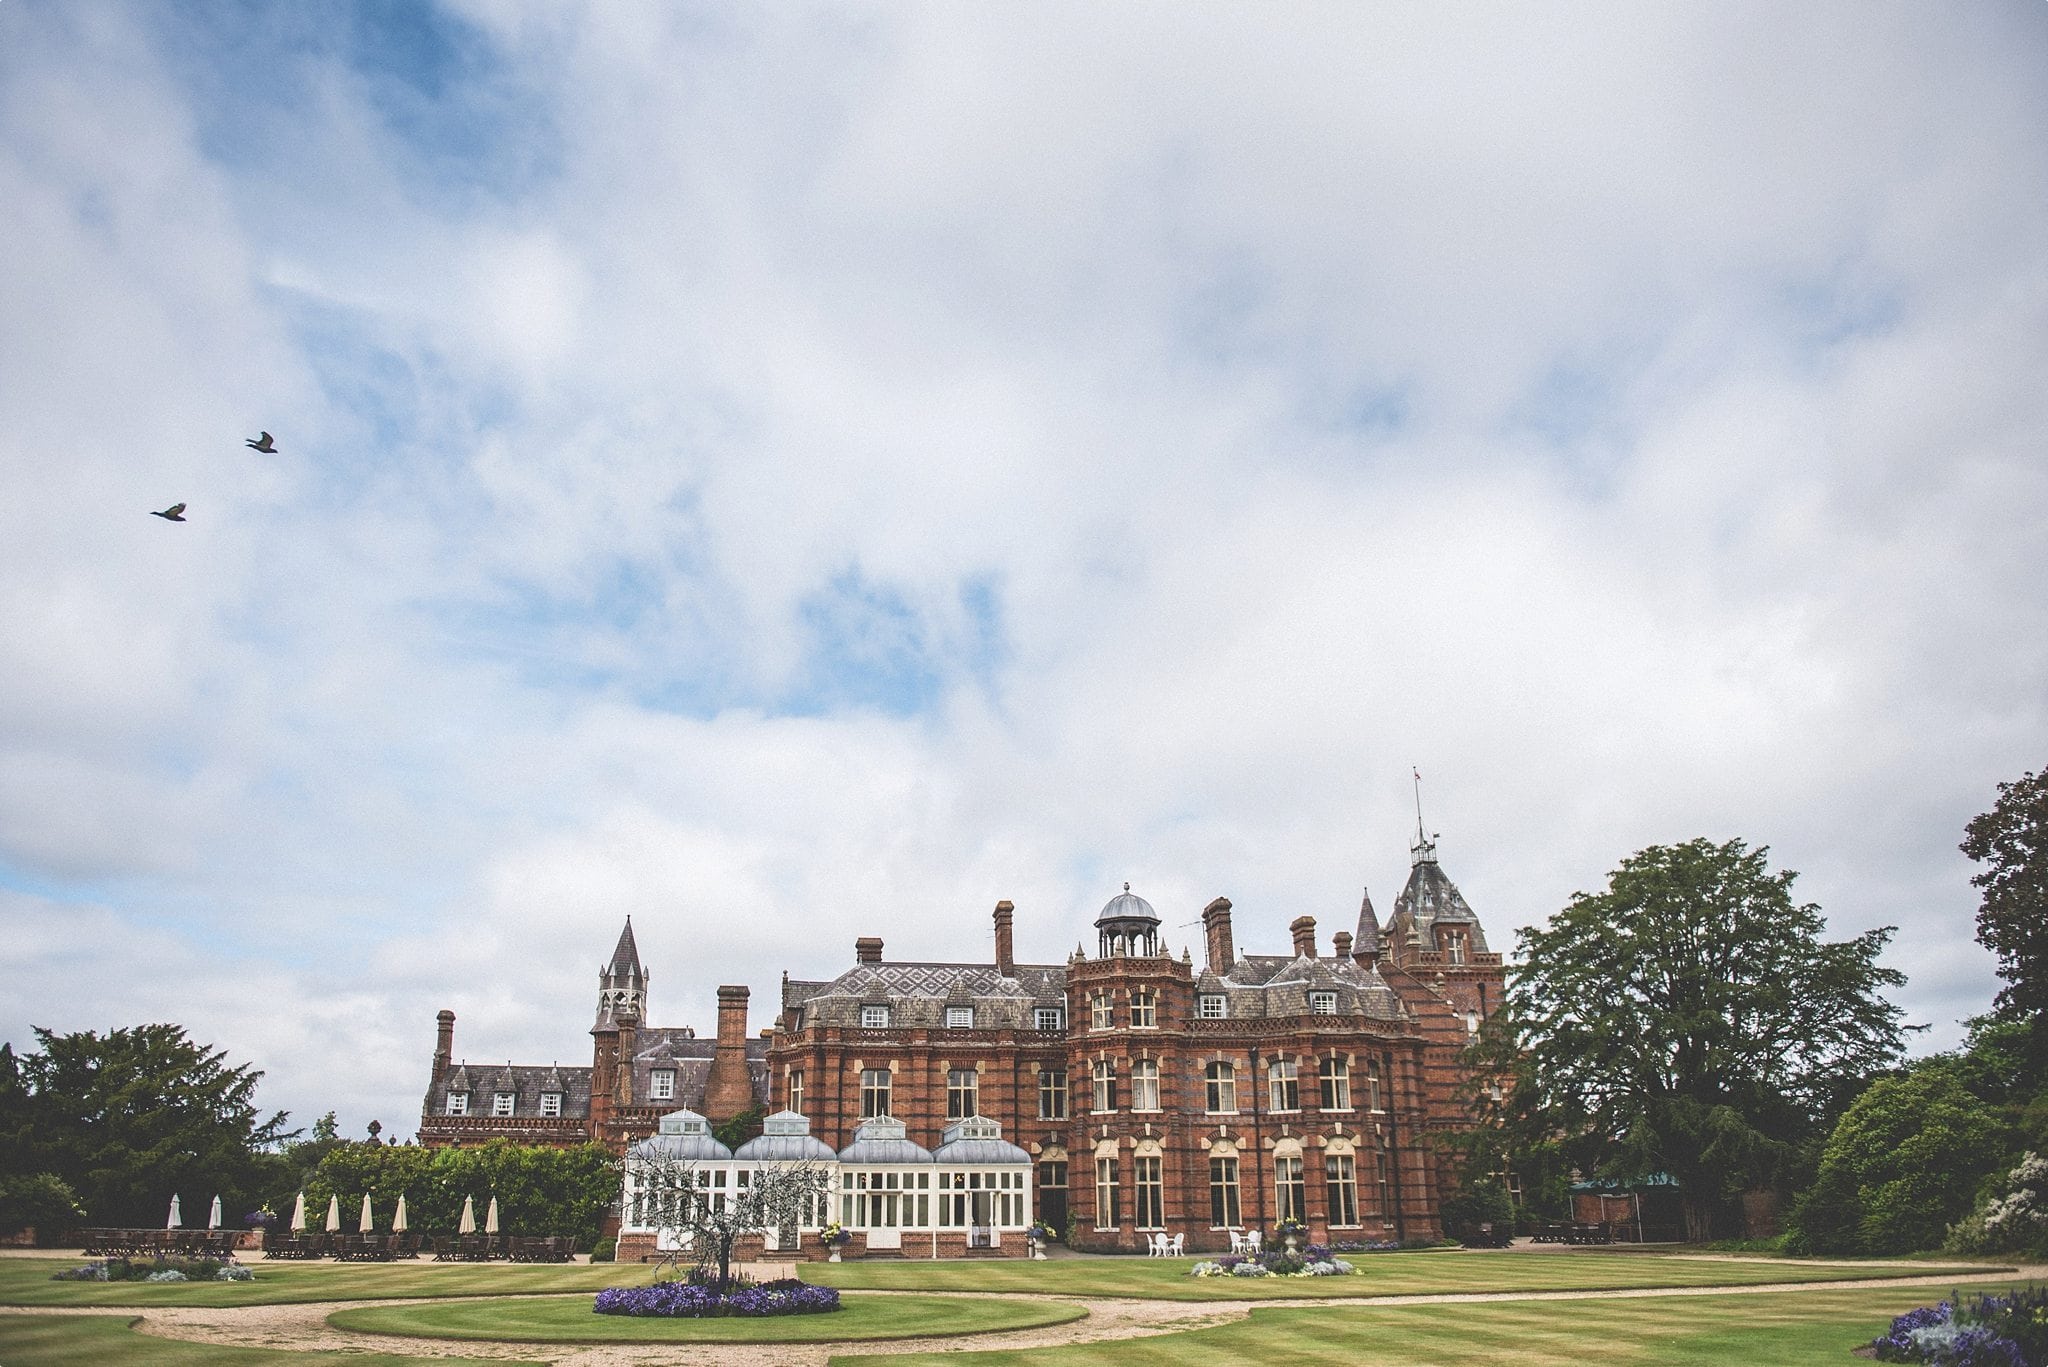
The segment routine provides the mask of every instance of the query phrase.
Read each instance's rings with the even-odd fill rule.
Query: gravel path
[[[1949,1290],[1958,1279],[1945,1275],[1707,1287],[1453,1293],[1332,1299],[1323,1298],[1193,1302],[1055,1297],[1003,1297],[1084,1303],[1088,1317],[1066,1324],[1030,1330],[845,1344],[691,1345],[680,1347],[490,1343],[361,1334],[332,1328],[325,1321],[335,1311],[360,1306],[405,1304],[452,1299],[345,1301],[234,1308],[154,1307],[141,1315],[139,1331],[185,1341],[268,1347],[282,1351],[397,1352],[425,1358],[456,1357],[542,1360],[564,1367],[664,1367],[682,1361],[705,1367],[823,1367],[829,1358],[907,1351],[945,1351],[1042,1347],[1188,1331],[1238,1320],[1257,1307],[1322,1307],[1757,1294],[1919,1286]],[[121,1314],[121,1308],[0,1307],[0,1314]],[[2023,1266],[2013,1276],[2048,1280],[2048,1266]],[[916,1294],[978,1296],[979,1292]],[[911,1293],[863,1292],[874,1296]]]

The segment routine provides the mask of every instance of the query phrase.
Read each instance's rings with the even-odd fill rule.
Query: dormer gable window
[[[1337,1010],[1337,993],[1329,991],[1315,991],[1308,994],[1309,1007],[1312,1014],[1321,1015],[1335,1015]]]
[[[1198,1000],[1198,1018],[1203,1019],[1224,1019],[1227,1015],[1226,997],[1219,993],[1203,993]]]
[[[650,1092],[650,1099],[657,1101],[673,1100],[675,1095],[676,1074],[673,1069],[664,1068],[654,1070],[651,1075]]]
[[[1036,1029],[1042,1032],[1057,1032],[1063,1028],[1062,1011],[1057,1007],[1037,1007],[1034,1012],[1034,1024]]]
[[[945,1026],[949,1029],[971,1029],[974,1024],[974,1008],[970,1006],[948,1005],[945,1010]]]
[[[446,1096],[445,1114],[452,1116],[464,1116],[468,1114],[468,1104],[469,1098],[467,1092],[451,1091]]]
[[[883,1004],[868,1004],[861,1007],[860,1023],[863,1028],[874,1029],[884,1029],[889,1027],[891,1018],[890,1006]]]
[[[516,1093],[501,1091],[493,1094],[492,1115],[501,1117],[514,1115],[516,1101]]]
[[[1462,965],[1467,961],[1469,942],[1467,932],[1461,927],[1441,927],[1439,931],[1440,945],[1448,963],[1452,965]]]
[[[555,1091],[541,1093],[539,1105],[539,1114],[544,1117],[559,1117],[562,1113],[562,1093]]]

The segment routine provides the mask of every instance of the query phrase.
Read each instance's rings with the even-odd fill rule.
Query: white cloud
[[[285,11],[236,38],[290,76],[261,92],[219,85],[205,44],[144,9],[0,11],[0,183],[16,246],[0,273],[0,465],[12,521],[0,549],[0,889],[24,947],[54,921],[88,933],[0,960],[6,1037],[169,1014],[269,1069],[276,1104],[407,1129],[441,1005],[471,1058],[579,1059],[596,966],[633,913],[662,1018],[710,1026],[713,986],[746,981],[764,1023],[780,972],[829,973],[863,932],[919,958],[984,954],[994,900],[1016,901],[1020,954],[1058,959],[1125,878],[1160,906],[1176,944],[1210,896],[1232,896],[1246,944],[1278,946],[1294,914],[1348,927],[1362,882],[1386,911],[1405,871],[1415,763],[1446,859],[1501,946],[1642,844],[1702,834],[1768,843],[1844,933],[1896,922],[1910,1013],[1943,1025],[1989,1001],[1959,829],[2005,779],[2042,763],[2044,512],[2043,21],[2031,11],[1859,9],[1442,14],[1430,9],[899,8],[745,13],[473,4],[460,59],[373,45]],[[278,458],[239,447],[260,426],[278,433]],[[145,515],[186,499],[182,528]]]

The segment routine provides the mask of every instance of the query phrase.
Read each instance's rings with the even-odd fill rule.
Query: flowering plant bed
[[[1354,1275],[1357,1269],[1347,1261],[1331,1256],[1326,1248],[1320,1245],[1312,1245],[1300,1255],[1273,1250],[1253,1258],[1232,1254],[1215,1260],[1198,1262],[1190,1270],[1188,1275],[1196,1277],[1314,1277]]]
[[[732,1285],[722,1289],[710,1282],[670,1281],[643,1287],[610,1288],[598,1293],[593,1308],[596,1314],[671,1318],[758,1317],[827,1313],[840,1310],[840,1296],[836,1289],[808,1284],[793,1278],[752,1285]]]
[[[1958,1296],[1895,1318],[1887,1334],[1871,1343],[1871,1352],[1879,1361],[1932,1364],[1936,1367],[2048,1367],[2048,1286],[2032,1286],[2003,1294]]]
[[[53,1273],[52,1280],[103,1282],[141,1281],[156,1283],[202,1281],[249,1281],[254,1279],[250,1270],[238,1264],[226,1263],[214,1259],[160,1258],[150,1261],[133,1261],[122,1258],[110,1258]]]

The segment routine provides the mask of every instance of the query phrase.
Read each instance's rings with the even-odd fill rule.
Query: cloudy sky
[[[1021,958],[1062,959],[1125,879],[1159,907],[1176,947],[1211,896],[1234,899],[1241,945],[1274,952],[1297,914],[1348,925],[1367,885],[1384,914],[1406,874],[1418,767],[1428,828],[1499,947],[1644,845],[1703,836],[1768,845],[1841,935],[1894,924],[1904,1006],[1942,1048],[1994,992],[1960,831],[2007,780],[2048,761],[2048,5],[2012,3],[1614,6],[1006,5],[133,4],[9,0],[0,9],[0,980],[0,1039],[172,1019],[265,1071],[268,1105],[411,1133],[442,1006],[470,1060],[587,1062],[597,966],[631,913],[662,1022],[711,1027],[716,984],[750,983],[762,1026],[781,977],[833,974],[870,932],[897,958],[983,958],[997,899],[1016,902]]]

